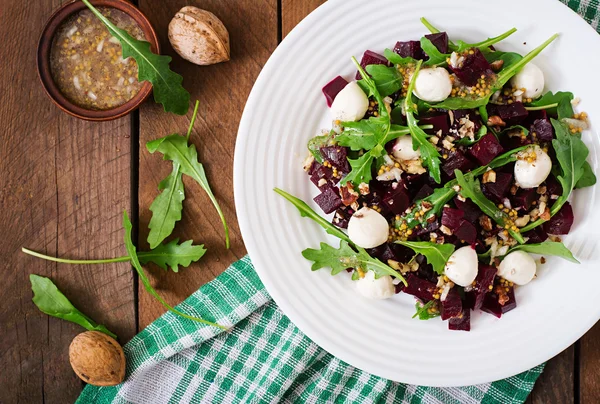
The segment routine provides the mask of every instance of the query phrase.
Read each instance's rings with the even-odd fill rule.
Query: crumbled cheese
[[[444,140],[443,138],[442,144],[445,149],[450,150],[454,147],[453,143],[447,140],[447,138],[445,138]]]
[[[303,170],[307,172],[308,172],[310,168],[315,160],[314,156],[311,154],[310,153],[304,161],[303,166]]]
[[[529,223],[530,219],[530,217],[529,215],[525,215],[522,217],[520,217],[515,220],[514,219],[514,224],[518,227],[520,228],[525,226]]]
[[[370,192],[369,185],[366,183],[363,182],[359,184],[358,188],[361,195],[368,195]]]

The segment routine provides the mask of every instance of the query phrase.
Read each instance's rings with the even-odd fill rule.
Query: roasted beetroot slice
[[[532,125],[535,121],[536,120],[540,119],[544,120],[548,120],[548,116],[545,110],[539,110],[537,111],[528,111],[528,115],[524,122],[522,124],[523,126],[528,127]]]
[[[397,187],[396,189],[391,191],[385,195],[382,202],[386,205],[389,210],[395,214],[403,214],[408,207],[410,203],[410,199],[407,192],[405,191],[403,187]]]
[[[442,225],[447,226],[453,233],[460,227],[461,223],[464,219],[464,212],[458,209],[448,207],[444,207],[442,213],[441,221]]]
[[[433,266],[430,264],[428,264],[426,258],[420,254],[416,256],[415,260],[419,265],[416,274],[419,278],[424,279],[434,284],[437,284],[438,278],[438,274],[433,270]]]
[[[477,223],[478,220],[482,213],[479,207],[473,202],[469,198],[462,202],[458,197],[454,197],[454,202],[457,208],[462,211],[464,215],[464,219],[472,223]]]
[[[486,165],[494,159],[497,155],[501,154],[504,150],[496,137],[493,133],[489,133],[484,135],[480,140],[469,149],[469,154],[475,158],[481,165]]]
[[[415,254],[413,250],[405,246],[399,244],[391,243],[390,246],[394,254],[394,258],[393,259],[400,262],[408,262],[414,255]]]
[[[469,244],[475,244],[477,239],[477,229],[473,224],[466,220],[462,220],[459,226],[454,234],[461,242],[465,242]]]
[[[528,112],[524,106],[521,102],[512,102],[514,103],[503,105],[496,105],[497,112],[501,119],[509,126],[516,125],[522,123],[528,116]]]
[[[332,107],[331,106],[334,100],[337,95],[348,83],[345,79],[340,76],[338,76],[332,80],[323,87],[322,91],[326,99],[328,107]]]
[[[554,137],[554,130],[549,120],[547,119],[536,119],[530,127],[530,132],[531,136],[538,140],[542,142],[550,142]]]
[[[443,134],[448,134],[450,128],[449,121],[449,117],[447,112],[434,111],[425,114],[419,117],[419,125],[433,125],[433,129],[427,130],[428,133],[433,134],[437,134],[441,130]]]
[[[473,162],[467,158],[463,152],[459,150],[454,151],[456,152],[452,152],[442,166],[442,169],[449,179],[455,178],[454,170],[457,169],[464,173],[471,170],[474,166]]]
[[[420,299],[425,302],[427,302],[433,299],[433,295],[436,291],[436,284],[424,279],[422,279],[412,273],[410,273],[406,276],[406,280],[408,284],[403,291],[408,294],[412,295]]]
[[[514,288],[512,286],[507,293],[508,297],[509,297],[509,301],[505,303],[505,304],[501,306],[502,313],[504,314],[516,308],[517,304],[514,292]]]
[[[442,320],[447,320],[451,318],[459,316],[462,312],[462,302],[459,294],[455,288],[451,288],[445,299],[441,305],[441,316]]]
[[[493,285],[494,279],[497,272],[496,268],[492,266],[483,264],[479,264],[478,274],[475,281],[475,285],[473,291],[474,296],[472,309],[480,309],[483,304],[485,295],[490,292],[490,286]]]
[[[346,148],[338,146],[328,146],[320,148],[320,151],[324,158],[334,167],[340,171],[346,173],[350,171],[349,163],[347,159],[347,152]]]
[[[513,208],[519,208],[523,209],[527,211],[531,208],[533,202],[537,200],[538,196],[535,188],[528,189],[519,189],[515,195],[511,197],[511,203]]]
[[[434,190],[432,187],[427,184],[424,184],[415,195],[413,199],[413,201],[417,201],[423,199],[432,194],[433,194]]]
[[[348,227],[348,223],[350,218],[354,212],[351,208],[347,207],[340,207],[336,212],[333,219],[332,220],[332,224],[336,225],[337,227],[345,229]]]
[[[513,174],[502,172],[496,172],[496,181],[482,184],[482,190],[485,195],[492,200],[499,203],[507,196],[509,190],[512,183]]]
[[[440,33],[430,34],[426,34],[425,37],[430,40],[435,47],[443,54],[447,54],[448,52],[448,36],[446,32],[438,32]]]
[[[419,41],[400,41],[396,43],[393,51],[403,57],[411,57],[417,60],[422,60],[426,59],[426,56],[422,49]]]
[[[460,316],[448,319],[448,327],[450,330],[465,331],[470,331],[470,312],[468,308],[467,308],[462,311]]]
[[[415,229],[415,234],[418,236],[422,236],[429,233],[433,232],[439,229],[440,227],[440,223],[439,221],[435,221],[431,223],[427,223],[426,227],[419,227]]]
[[[498,300],[498,296],[494,293],[489,293],[485,294],[482,305],[481,306],[481,310],[485,312],[493,315],[500,318],[502,314],[502,307]]]
[[[320,189],[323,190],[327,187],[333,186],[335,182],[334,179],[331,168],[325,167],[319,164],[312,172],[310,176],[311,181]],[[322,181],[323,183],[322,179],[326,180],[323,184]]]
[[[370,249],[365,250],[373,257],[375,257],[385,263],[389,260],[396,260],[395,252],[393,250],[390,243],[385,243],[377,247]]]
[[[321,194],[320,194],[313,199],[320,207],[326,214],[332,213],[343,205],[337,189],[329,186],[324,189]]]
[[[478,48],[473,48],[474,53],[467,52],[462,55],[465,59],[461,67],[450,67],[460,81],[468,86],[475,86],[482,75],[486,76],[492,73],[490,65]]]
[[[360,64],[363,69],[364,69],[369,65],[377,64],[388,65],[389,63],[387,59],[384,56],[370,50],[367,50],[363,55]],[[360,73],[361,72],[357,72],[355,78],[357,80],[363,79]]]
[[[542,229],[544,228],[540,226],[523,234],[523,238],[524,237],[528,238],[526,243],[529,244],[536,244],[544,242],[548,237],[548,234]]]
[[[546,178],[545,184],[547,188],[547,194],[550,196],[554,195],[561,196],[563,192],[562,186],[560,184],[554,175],[550,174],[547,179]]]
[[[549,234],[557,235],[561,235],[568,234],[574,221],[574,217],[572,207],[570,203],[566,202],[558,212],[547,222],[543,226],[545,231]]]

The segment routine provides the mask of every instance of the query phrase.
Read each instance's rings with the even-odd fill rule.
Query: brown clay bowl
[[[47,22],[43,30],[39,41],[37,53],[37,61],[38,73],[44,89],[46,93],[58,107],[67,113],[78,118],[93,121],[103,121],[112,120],[124,116],[137,108],[151,94],[152,88],[150,82],[144,82],[140,90],[131,100],[117,107],[106,110],[93,110],[84,108],[74,104],[62,94],[52,78],[50,63],[51,48],[55,33],[63,21],[71,15],[87,8],[82,1],[73,1],[63,5],[53,13]],[[147,41],[151,43],[151,50],[159,54],[159,43],[155,32],[149,21],[144,14],[132,4],[124,0],[90,0],[95,7],[109,7],[122,11],[134,19],[141,28]]]

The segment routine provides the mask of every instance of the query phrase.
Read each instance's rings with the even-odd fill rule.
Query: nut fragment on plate
[[[97,331],[87,331],[76,336],[71,343],[69,347],[69,359],[72,367],[78,377],[87,383],[97,386],[111,386],[119,384],[124,380],[125,374],[125,358],[123,350],[117,341],[105,334]]]
[[[230,47],[228,31],[221,21],[213,14],[207,11],[191,6],[186,6],[181,9],[173,18],[169,24],[168,35],[170,42],[176,52],[185,59],[193,63],[200,65],[208,65],[230,60]]]

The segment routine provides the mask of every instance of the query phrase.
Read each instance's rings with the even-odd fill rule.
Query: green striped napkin
[[[248,256],[232,265],[221,275],[195,293],[178,306],[180,310],[233,327],[226,332],[181,318],[169,312],[159,318],[124,346],[127,359],[127,381],[117,387],[102,387],[86,386],[77,403],[258,403],[271,402],[326,403],[330,402],[351,403],[390,403],[394,402],[459,404],[470,403],[523,403],[543,369],[543,365],[513,377],[497,382],[457,388],[437,388],[407,385],[386,380],[355,368],[330,355],[305,336],[283,313],[271,299],[255,271]]]

